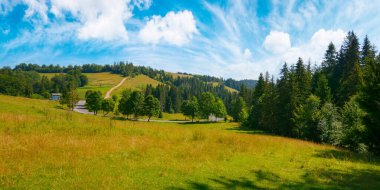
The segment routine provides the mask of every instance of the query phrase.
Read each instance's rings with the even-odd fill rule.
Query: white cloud
[[[251,49],[246,48],[244,51],[243,56],[244,54],[244,59],[249,60],[253,59],[252,58],[252,54],[250,50]]]
[[[57,17],[62,17],[65,13],[69,13],[77,19],[82,25],[77,30],[77,34],[78,38],[83,40],[96,39],[107,41],[119,40],[126,41],[128,38],[128,33],[125,27],[124,23],[132,16],[131,9],[129,6],[130,0],[110,0],[106,1],[100,0],[80,0],[70,1],[56,0],[52,0],[51,5],[51,12]]]
[[[133,0],[133,3],[138,9],[143,10],[148,9],[152,4],[152,0]]]
[[[333,42],[335,44],[336,48],[339,48],[341,45],[346,35],[346,34],[343,30],[339,29],[335,31],[331,30],[330,30],[321,29],[316,32],[313,35],[310,41],[310,45],[311,45],[313,49],[326,49],[326,48],[330,42]]]
[[[24,16],[25,18],[29,18],[35,14],[37,13],[42,19],[44,23],[47,23],[48,21],[48,17],[46,11],[47,13],[48,8],[46,4],[45,0],[24,0],[24,2],[28,5],[28,9],[26,11]]]
[[[263,45],[265,49],[266,50],[272,53],[277,54],[285,52],[291,48],[291,43],[289,34],[287,33],[276,31],[271,31],[269,35],[267,35],[264,41]]]
[[[162,41],[179,46],[183,45],[187,43],[192,39],[193,35],[198,33],[196,26],[196,22],[193,16],[192,12],[188,11],[189,10],[185,10],[176,13],[172,11],[168,13],[163,17],[154,15],[139,32],[139,37],[143,42],[148,43],[156,44]]]
[[[320,64],[323,58],[324,54],[327,49],[329,43],[333,42],[337,49],[341,46],[346,34],[342,29],[334,30],[330,30],[320,29],[315,32],[309,40],[302,44],[299,44],[292,47],[288,43],[286,50],[281,53],[279,53],[275,56],[267,56],[263,59],[259,60],[257,63],[257,67],[261,67],[263,68],[262,72],[268,71],[272,74],[277,75],[282,65],[286,62],[289,64],[293,64],[297,61],[298,57],[303,58],[305,63],[310,59],[312,64],[317,63],[315,64]]]

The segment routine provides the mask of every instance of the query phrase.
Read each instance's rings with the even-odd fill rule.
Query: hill
[[[113,91],[112,94],[121,94],[121,93],[124,89],[139,90],[144,90],[147,85],[151,85],[154,87],[155,87],[159,84],[161,84],[162,83],[149,77],[145,75],[137,75],[137,76],[130,78],[130,77],[118,88]]]
[[[57,102],[0,95],[0,186],[5,189],[58,189],[63,187],[67,189],[213,189],[377,189],[380,185],[380,162],[373,158],[352,153],[329,146],[320,145],[309,142],[261,134],[259,132],[242,130],[234,123],[183,124],[134,122],[89,115],[83,115],[63,110]]]

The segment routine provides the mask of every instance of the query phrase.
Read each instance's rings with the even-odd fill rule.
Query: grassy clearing
[[[105,72],[101,73],[82,73],[88,77],[88,85],[78,88],[79,97],[83,99],[85,98],[85,94],[87,90],[91,90],[98,91],[102,92],[103,96],[105,95],[107,91],[111,89],[112,87],[117,85],[123,78],[121,75],[109,73],[110,72]],[[43,76],[47,76],[49,79],[61,73],[42,73],[39,75]]]
[[[196,124],[152,123],[113,120],[104,117],[79,114],[62,110],[58,103],[44,100],[36,100],[16,97],[0,96],[0,189],[83,189],[263,189],[378,189],[380,185],[380,162],[373,158],[354,154],[328,146],[323,146],[303,141],[260,134],[239,129],[237,124],[229,123]]]
[[[232,93],[234,92],[238,93],[238,90],[232,88],[227,86],[224,86],[225,89]],[[211,83],[213,87],[217,87],[221,85],[217,82],[208,82]]]
[[[101,92],[104,97],[106,93],[106,92],[112,88],[112,87],[117,85],[123,78],[122,76],[117,74],[113,74],[105,72],[106,73],[83,73],[88,77],[89,81],[88,85],[78,88],[79,97],[84,100],[86,91],[90,90],[99,91]]]
[[[118,88],[113,91],[111,95],[117,94],[118,95],[125,89],[137,90],[141,90],[145,89],[146,85],[150,84],[155,87],[159,84],[162,83],[149,77],[145,75],[138,75],[136,76],[128,79]]]
[[[56,75],[62,74],[60,73],[40,73],[41,76],[45,76],[49,79],[50,79]]]
[[[176,73],[168,72],[166,73],[172,75],[173,78],[190,78],[194,76],[190,75]]]

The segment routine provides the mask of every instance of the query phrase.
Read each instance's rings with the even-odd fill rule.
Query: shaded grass
[[[169,123],[152,123],[115,120],[105,117],[78,114],[55,108],[59,105],[54,102],[16,97],[0,96],[0,188],[5,189],[161,189],[377,189],[380,185],[380,167],[377,159],[351,153],[336,148],[293,139],[257,134],[238,133],[238,125],[234,123],[183,124]]]

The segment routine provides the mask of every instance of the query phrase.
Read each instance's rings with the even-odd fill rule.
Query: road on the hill
[[[120,83],[113,87],[109,90],[106,92],[105,99],[107,99],[111,97],[111,95],[112,91],[119,87],[124,83],[127,78],[123,78]]]

